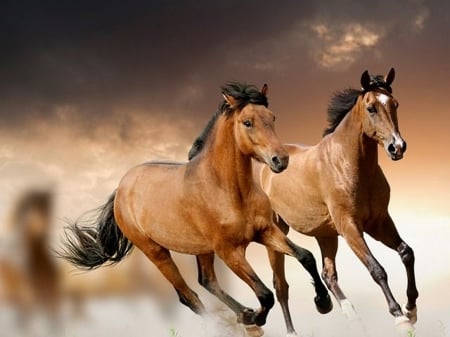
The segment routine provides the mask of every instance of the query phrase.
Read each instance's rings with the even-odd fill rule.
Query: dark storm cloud
[[[219,100],[219,85],[228,80],[244,80],[260,84],[266,81],[279,87],[290,87],[286,83],[310,83],[310,90],[316,90],[323,79],[325,70],[346,68],[365,55],[364,63],[376,64],[382,51],[378,44],[389,45],[386,41],[397,41],[404,35],[415,34],[415,30],[425,30],[432,16],[436,31],[449,5],[445,2],[405,1],[393,3],[387,0],[366,2],[343,1],[337,2],[301,1],[268,2],[254,1],[202,1],[52,1],[43,3],[3,2],[0,14],[0,38],[2,45],[0,56],[0,115],[3,127],[21,126],[39,119],[57,120],[86,128],[106,122],[123,121],[131,111],[139,113],[182,115],[203,120],[213,111]],[[293,89],[287,88],[284,96],[291,97],[296,94]],[[319,36],[323,24],[328,34]],[[349,33],[351,38],[359,34],[355,41],[347,42]],[[130,131],[125,128],[121,129],[126,136]]]
[[[23,118],[44,117],[53,111],[52,106],[64,104],[77,105],[81,112],[105,114],[117,103],[148,104],[157,105],[176,100],[178,91],[192,75],[205,71],[203,66],[208,65],[213,70],[221,67],[221,46],[243,47],[288,27],[309,7],[308,2],[286,2],[281,6],[274,4],[264,5],[260,2],[246,1],[213,2],[209,1],[161,1],[157,2],[83,1],[34,3],[25,4],[12,1],[2,6],[0,31],[3,51],[0,55],[0,83],[1,115],[3,119],[19,121]]]

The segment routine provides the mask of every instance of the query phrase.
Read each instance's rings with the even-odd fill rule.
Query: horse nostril
[[[272,156],[272,161],[275,166],[278,167],[281,165],[281,161],[279,157],[278,156],[274,156],[273,158]]]
[[[405,152],[407,148],[407,143],[405,142],[403,142],[402,147],[402,152]]]
[[[389,143],[388,149],[389,153],[394,154],[395,154],[396,150],[395,146],[393,146],[395,145],[391,143],[390,145]]]

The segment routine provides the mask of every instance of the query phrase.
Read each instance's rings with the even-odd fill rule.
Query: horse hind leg
[[[329,289],[339,303],[343,314],[350,320],[356,319],[357,315],[351,302],[347,298],[341,289],[338,282],[338,277],[335,262],[336,255],[338,247],[338,236],[331,236],[329,237],[315,237],[321,250],[323,268],[322,273],[322,278]]]
[[[171,256],[170,251],[150,240],[141,245],[137,245],[144,253],[155,265],[169,282],[170,282],[175,289],[179,297],[180,302],[189,307],[194,312],[200,315],[204,315],[206,312],[205,308],[198,296],[186,283],[179,271]]]
[[[269,258],[270,263],[273,271],[273,281],[274,287],[276,291],[276,295],[277,299],[280,304],[283,314],[287,331],[287,336],[291,337],[298,336],[296,332],[293,325],[288,303],[289,297],[289,286],[286,280],[285,273],[285,261],[284,254],[280,253],[268,248],[267,250]]]
[[[298,336],[293,325],[289,307],[288,303],[289,297],[289,286],[286,280],[285,271],[285,259],[284,254],[278,252],[269,248],[267,248],[268,255],[271,267],[273,271],[273,284],[276,291],[276,295],[277,299],[280,304],[283,314],[287,331],[287,336],[291,337]],[[275,220],[276,225],[279,227],[284,234],[287,234],[289,230],[289,227],[286,223],[281,217],[277,217]]]

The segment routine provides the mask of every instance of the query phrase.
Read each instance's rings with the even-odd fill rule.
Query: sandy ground
[[[233,314],[196,283],[194,257],[175,255],[181,270],[189,283],[212,313],[211,317],[202,319],[181,304],[167,282],[158,283],[158,292],[164,296],[145,294],[132,298],[114,298],[92,299],[86,304],[84,316],[74,319],[69,305],[64,309],[62,330],[54,335],[68,337],[114,337],[118,336],[141,337],[147,336],[170,337],[200,337],[245,336],[242,327],[235,324]],[[361,318],[361,325],[347,321],[336,303],[333,311],[326,315],[320,315],[315,310],[313,301],[314,293],[307,274],[293,258],[287,258],[287,274],[290,285],[290,303],[293,320],[299,335],[304,337],[397,336],[392,318],[388,312],[386,303],[378,286],[373,282],[365,269],[341,239],[338,255],[338,268],[341,286],[354,305]],[[410,223],[398,227],[416,253],[416,274],[420,295],[418,303],[418,319],[416,337],[450,337],[450,291],[448,284],[450,277],[450,269],[445,267],[448,254],[442,255],[443,250],[448,252],[447,240],[449,236],[447,223],[424,224],[417,219],[410,219]],[[406,279],[403,266],[396,253],[388,250],[373,240],[369,240],[369,245],[388,273],[392,291],[401,304],[405,303]],[[250,289],[218,262],[218,274],[225,289],[247,306],[257,307],[257,301]],[[267,285],[271,287],[271,272],[267,262],[265,249],[253,243],[249,248],[248,257],[257,272]],[[286,336],[281,309],[277,303],[269,316],[265,331],[265,337]],[[319,252],[314,240],[297,234],[289,234],[294,241],[312,250],[315,256],[319,258]],[[16,337],[13,327],[8,313],[2,313],[0,336]],[[30,336],[37,337],[50,335],[36,323]],[[155,268],[149,263],[148,268]]]

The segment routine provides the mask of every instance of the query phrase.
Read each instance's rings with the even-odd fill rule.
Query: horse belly
[[[313,236],[325,236],[336,235],[337,233],[336,229],[326,206],[310,204],[302,205],[297,204],[294,208],[287,205],[279,207],[274,206],[274,209],[283,219],[287,224],[295,230],[303,234]]]
[[[154,219],[151,224],[147,224],[145,230],[147,235],[155,242],[161,246],[173,251],[185,254],[199,255],[209,253],[214,250],[208,245],[208,241],[204,237],[194,226],[181,222],[174,223],[170,222],[158,222],[158,219]]]
[[[291,227],[297,231],[306,235],[313,236],[326,236],[337,235],[336,229],[331,220],[328,216],[324,216],[308,214],[305,214],[305,216],[298,216],[290,223],[289,223]]]

